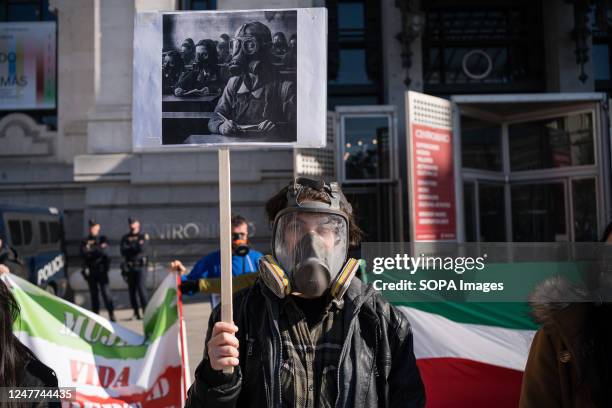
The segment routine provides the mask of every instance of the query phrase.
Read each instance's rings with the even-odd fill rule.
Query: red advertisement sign
[[[411,199],[413,203],[413,241],[456,240],[456,221],[454,171],[452,137],[450,130],[414,124],[411,128],[411,142],[412,184]]]

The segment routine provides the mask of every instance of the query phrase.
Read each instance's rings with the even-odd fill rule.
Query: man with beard
[[[190,38],[186,38],[183,42],[181,46],[181,55],[183,62],[184,66],[190,66],[194,61],[195,51],[195,42]]]
[[[219,68],[217,64],[217,51],[214,42],[209,39],[199,41],[196,47],[196,55],[194,64],[192,66],[192,70],[184,72],[179,79],[175,91],[175,96],[184,96],[193,95],[197,96],[215,93],[219,90]]]
[[[349,245],[358,245],[361,233],[355,221],[351,206],[337,184],[303,178],[297,178],[271,198],[266,205],[267,216],[273,223],[271,254],[260,259],[259,278],[254,285],[235,294],[233,298],[233,323],[219,321],[221,308],[216,307],[210,316],[203,358],[195,372],[195,380],[188,392],[185,408],[200,407],[422,407],[425,403],[424,388],[413,350],[413,338],[410,323],[403,313],[384,299],[371,285],[363,284],[355,275],[360,262],[348,257]],[[226,367],[233,367],[233,373],[222,372]]]
[[[296,98],[295,84],[291,81],[285,81],[279,78],[278,74],[271,62],[271,51],[272,41],[270,29],[260,22],[250,22],[240,26],[230,44],[230,50],[232,57],[229,67],[232,76],[229,80],[217,105],[208,126],[211,133],[225,135],[240,135],[247,131],[262,133],[273,132],[295,134]]]
[[[178,51],[173,50],[167,53],[164,57],[162,69],[162,82],[163,94],[174,94],[178,81],[183,71],[184,67],[183,61]]]

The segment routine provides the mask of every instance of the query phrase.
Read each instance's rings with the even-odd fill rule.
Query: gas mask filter
[[[272,254],[260,259],[260,274],[264,282],[280,299],[293,292],[301,293],[306,297],[320,297],[329,289],[332,296],[339,299],[343,296],[358,268],[358,262],[354,259],[346,260],[348,249],[348,219],[345,213],[340,210],[340,192],[336,183],[328,185],[310,179],[298,178],[289,188],[287,194],[287,207],[278,213],[275,219],[273,230]],[[300,194],[306,187],[315,189],[327,196],[330,203],[302,200]]]
[[[245,256],[249,254],[250,249],[248,245],[248,240],[238,233],[232,233],[232,246],[234,254],[238,256]]]

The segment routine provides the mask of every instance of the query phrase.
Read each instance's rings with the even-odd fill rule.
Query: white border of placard
[[[193,148],[228,146],[234,149],[238,148],[301,147],[324,147],[326,140],[327,82],[327,8],[282,9],[297,11],[297,36],[298,40],[297,65],[297,141],[290,143],[253,142],[170,145],[162,145],[162,92],[161,73],[163,37],[162,16],[177,12],[149,12],[137,13],[135,17],[133,75],[133,106],[132,129],[133,150],[137,152],[154,151],[183,150]],[[234,11],[190,11],[181,13],[251,13],[256,10],[242,10]],[[277,10],[258,10],[262,11],[279,11]]]

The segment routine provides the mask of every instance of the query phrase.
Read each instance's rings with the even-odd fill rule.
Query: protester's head
[[[131,233],[133,234],[137,234],[140,232],[140,228],[141,228],[140,222],[138,219],[130,217],[129,219],[128,217],[128,223],[130,230]]]
[[[297,34],[292,34],[289,39],[289,48],[294,49],[296,48],[297,44]]]
[[[99,235],[100,231],[100,224],[94,219],[90,219],[88,223],[89,227],[89,231],[90,235],[95,236]]]
[[[235,254],[240,256],[244,256],[248,254],[249,250],[249,231],[248,222],[246,218],[240,215],[234,215],[231,220],[232,240],[232,248]]]
[[[13,325],[19,314],[19,306],[9,289],[1,278],[0,280],[0,383],[3,386],[15,386],[19,384],[21,379],[20,375],[23,369],[22,364],[25,349],[13,334]]]
[[[612,242],[612,222],[610,222],[605,229],[603,234],[602,235],[601,242]]]
[[[327,184],[323,182],[304,178],[297,178],[269,200],[266,206],[267,215],[273,224],[272,254],[281,267],[289,276],[294,290],[306,297],[318,297],[324,294],[343,267],[347,259],[349,246],[358,245],[362,232],[355,223],[352,208],[336,183]]]
[[[270,29],[264,24],[260,22],[250,22],[242,25],[236,32],[230,43],[230,52],[232,56],[229,69],[232,75],[238,75],[242,73],[249,72],[256,74],[259,73],[259,69],[262,61],[267,62],[269,55],[272,41]]]

